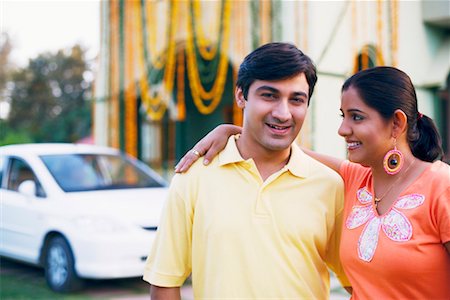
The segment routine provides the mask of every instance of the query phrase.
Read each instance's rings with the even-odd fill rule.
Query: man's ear
[[[242,90],[240,87],[236,87],[235,92],[235,98],[237,105],[239,108],[244,109],[246,101]]]
[[[402,133],[406,131],[408,126],[407,125],[408,119],[406,115],[402,110],[398,109],[394,112],[393,121],[393,132],[397,137],[401,135]]]

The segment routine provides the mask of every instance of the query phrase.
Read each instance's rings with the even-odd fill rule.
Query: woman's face
[[[390,123],[383,119],[379,113],[374,109],[366,105],[361,98],[355,88],[350,87],[342,93],[341,104],[341,109],[343,120],[338,131],[339,135],[345,138],[347,145],[348,155],[348,159],[353,162],[359,163],[365,166],[381,166],[383,158],[387,151],[393,148],[393,141]]]

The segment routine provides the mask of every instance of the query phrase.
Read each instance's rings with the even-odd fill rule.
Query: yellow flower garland
[[[223,30],[220,53],[219,64],[217,70],[216,79],[211,90],[206,92],[203,87],[198,70],[198,66],[196,58],[194,37],[190,14],[187,14],[187,46],[186,50],[187,54],[187,63],[189,83],[194,103],[201,114],[209,114],[213,112],[220,102],[222,97],[227,75],[228,67],[228,56],[227,58],[229,39],[229,34],[230,4],[230,0],[225,0],[223,10]],[[209,105],[204,103],[204,101],[210,102]]]
[[[201,1],[197,0],[192,0],[194,11],[194,17],[196,21],[196,25],[195,32],[197,39],[197,43],[199,52],[202,58],[206,60],[210,61],[216,56],[217,52],[217,44],[212,44],[204,37],[204,33],[203,28],[201,23],[202,17],[200,10],[201,10]],[[216,23],[213,28],[220,30],[220,18],[216,18]],[[218,16],[222,8],[222,4],[218,10]],[[217,36],[221,36],[218,33]],[[210,49],[207,49],[209,45]]]
[[[167,4],[167,2],[145,1],[146,16],[147,16],[146,20],[147,24],[145,24],[148,32],[147,47],[150,51],[149,52],[150,61],[152,65],[155,69],[163,69],[165,61],[161,58],[166,57],[159,54],[157,50],[155,45],[160,44],[168,44],[167,38],[170,25],[171,18],[168,16],[165,17],[166,23],[164,27],[164,33],[163,38],[160,36],[158,36],[158,29],[162,26],[158,26],[159,23],[158,20],[157,6],[161,4]],[[143,31],[138,31],[140,35]]]
[[[150,91],[150,87],[147,81],[147,76],[145,60],[143,50],[143,42],[139,33],[138,35],[140,40],[138,44],[142,45],[137,47],[140,68],[142,72],[139,81],[141,89],[141,95],[143,104],[146,109],[146,112],[151,120],[158,121],[162,119],[166,111],[169,102],[172,97],[173,85],[174,84],[176,55],[175,41],[174,37],[177,29],[178,11],[178,5],[177,1],[172,1],[171,17],[170,18],[172,25],[168,43],[167,55],[165,61],[166,61],[162,83],[161,91],[158,91],[155,97],[152,97],[149,92]],[[138,22],[138,32],[142,32],[141,22]]]

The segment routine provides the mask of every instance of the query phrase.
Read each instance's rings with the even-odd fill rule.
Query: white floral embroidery
[[[393,205],[397,208],[402,209],[411,209],[419,206],[422,205],[425,199],[426,198],[422,195],[418,194],[411,194],[402,197],[398,199],[396,203]]]
[[[379,233],[380,225],[380,218],[374,217],[368,222],[363,231],[359,239],[358,244],[358,254],[361,259],[365,261],[370,261],[374,255],[378,242]]]
[[[352,229],[356,228],[365,223],[370,219],[374,217],[375,215],[370,205],[365,205],[367,206],[354,206],[350,215],[348,219],[347,217],[346,224],[347,228]]]
[[[425,197],[420,194],[412,194],[401,197],[394,203],[393,208],[383,216],[377,216],[372,208],[372,202],[373,196],[365,186],[357,191],[357,199],[362,205],[354,205],[346,221],[346,228],[353,229],[367,223],[362,232],[358,242],[358,254],[359,258],[365,261],[370,262],[374,256],[378,243],[380,227],[388,238],[394,241],[403,242],[410,240],[412,236],[412,226],[410,222],[406,217],[399,209],[410,209],[418,207],[424,203]]]
[[[359,201],[363,204],[371,203],[373,198],[371,193],[365,188],[362,188],[357,191],[357,197]]]
[[[392,240],[400,242],[407,241],[411,239],[412,233],[412,226],[408,219],[400,212],[393,209],[382,218],[382,228],[386,235]]]

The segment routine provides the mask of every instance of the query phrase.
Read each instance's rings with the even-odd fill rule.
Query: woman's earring
[[[404,161],[402,152],[397,149],[396,146],[396,139],[394,142],[394,149],[387,152],[383,160],[383,164],[385,172],[390,175],[394,175],[401,171],[402,166],[403,168],[403,163]]]

